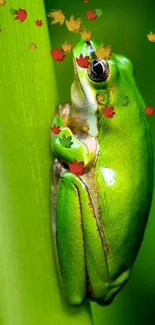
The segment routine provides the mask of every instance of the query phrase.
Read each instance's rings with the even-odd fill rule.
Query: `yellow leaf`
[[[147,34],[147,38],[148,36],[149,41],[154,42],[155,42],[155,33],[150,32],[150,34]]]
[[[82,23],[82,19],[80,18],[74,19],[74,17],[75,16],[71,15],[70,20],[66,20],[66,25],[69,31],[78,33],[79,32],[80,32],[82,27],[81,25]]]
[[[65,21],[65,17],[62,11],[60,10],[53,10],[47,14],[47,16],[53,18],[52,22],[50,23],[53,24],[60,23],[61,26],[64,22]]]
[[[89,126],[87,125],[83,125],[82,128],[83,131],[87,132],[89,130]]]
[[[32,42],[29,46],[30,51],[31,50],[35,50],[37,47],[37,45],[33,43]]]
[[[92,39],[92,32],[85,29],[80,33],[82,38],[84,39],[82,40],[89,41]]]
[[[104,60],[108,60],[112,54],[112,48],[109,44],[107,47],[104,47],[103,43],[101,43],[100,47],[96,49],[96,53],[98,57],[104,59]]]
[[[98,102],[98,103],[102,103],[104,100],[104,95],[100,92],[98,92],[96,97]]]
[[[67,44],[67,40],[63,45],[62,43],[62,47],[65,53],[66,52],[70,52],[72,48],[72,44],[68,43]]]
[[[113,87],[108,87],[107,90],[113,92],[113,93],[117,90]]]
[[[0,0],[0,6],[2,6],[7,2],[5,0]]]

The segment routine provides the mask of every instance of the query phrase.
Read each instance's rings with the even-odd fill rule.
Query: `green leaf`
[[[11,8],[9,11],[11,14],[11,15],[15,15],[16,13],[16,9]]]
[[[103,13],[102,9],[95,9],[95,14],[99,17],[103,15]]]
[[[120,102],[119,100],[119,105],[122,106],[127,106],[129,104],[129,100],[128,96],[123,96],[125,97],[121,98]]]
[[[27,10],[29,18],[23,24],[17,23],[8,18],[8,10],[1,10],[0,16],[4,26],[6,25],[5,37],[1,37],[0,44],[3,51],[0,51],[0,181],[0,325],[80,325],[92,325],[92,320],[89,303],[74,309],[66,303],[58,281],[52,243],[51,206],[55,204],[52,200],[50,193],[51,183],[51,167],[53,159],[50,149],[50,132],[51,120],[55,107],[59,104],[53,64],[50,55],[51,47],[46,17],[44,0],[34,0],[32,6],[32,0],[20,1],[22,8]],[[38,17],[44,21],[44,27],[40,33],[40,28],[35,28],[34,21]],[[37,43],[39,51],[29,51],[29,45],[33,42]],[[13,1],[10,2],[13,7]]]
[[[73,143],[71,140],[72,140],[72,137],[70,136],[66,137],[65,133],[64,135],[63,133],[62,138],[59,138],[59,141],[62,146],[66,148],[70,148]]]

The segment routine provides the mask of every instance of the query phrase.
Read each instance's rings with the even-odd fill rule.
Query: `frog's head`
[[[96,96],[100,89],[106,89],[109,85],[112,79],[116,79],[118,72],[117,65],[113,59],[108,60],[104,60],[101,58],[97,57],[96,52],[96,48],[99,47],[94,41],[85,41],[81,39],[73,49],[73,55],[74,77],[74,82],[71,89],[71,96],[72,102],[76,107],[80,107],[82,108],[89,105],[92,106],[94,111],[98,110],[97,109],[97,103]],[[80,67],[76,60],[80,58],[80,54],[84,57],[89,57],[90,65],[86,68]]]
[[[78,113],[84,114],[88,116],[87,123],[90,128],[90,134],[95,136],[98,132],[95,126],[96,111],[98,110],[97,94],[101,91],[105,94],[105,98],[109,98],[108,97],[106,89],[118,78],[119,71],[113,55],[109,60],[104,60],[98,56],[97,58],[96,50],[99,46],[93,41],[84,41],[82,38],[73,49],[73,55],[74,77],[74,81],[71,88],[71,100],[74,110],[78,111]],[[82,67],[78,64],[77,59],[80,59],[81,54],[81,62],[83,57],[89,57],[89,64],[88,68]],[[94,125],[93,130],[91,127],[91,123]]]
[[[97,122],[102,116],[102,125],[107,123],[107,118],[104,118],[102,111],[102,107],[107,105],[110,106],[114,106],[118,113],[113,122],[119,125],[124,125],[124,110],[122,110],[122,101],[128,98],[131,103],[135,105],[131,105],[130,109],[135,119],[138,117],[138,110],[136,109],[135,97],[134,89],[136,88],[134,77],[134,67],[129,59],[119,54],[112,54],[108,60],[104,60],[96,55],[96,49],[100,47],[95,41],[85,41],[81,39],[73,49],[74,81],[71,88],[71,96],[72,108],[79,115],[87,116],[86,121],[89,128],[88,134],[92,136],[97,136],[98,130]],[[80,67],[76,59],[80,59],[81,54],[81,62],[83,57],[89,57],[89,63],[88,68]],[[102,94],[103,102],[99,102],[98,98],[98,94]]]

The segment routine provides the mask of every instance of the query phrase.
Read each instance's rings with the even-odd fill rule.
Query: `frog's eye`
[[[108,64],[105,60],[101,59],[98,59],[96,58],[92,60],[88,68],[87,72],[89,77],[92,81],[99,82],[105,81],[108,78],[109,74],[109,68]]]

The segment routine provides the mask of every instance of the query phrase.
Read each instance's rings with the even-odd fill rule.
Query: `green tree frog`
[[[96,52],[97,44],[93,41],[85,41],[81,39],[73,50],[74,81],[71,87],[71,103],[60,105],[55,112],[52,123],[56,131],[51,133],[51,144],[54,155],[52,174],[52,207],[53,213],[52,226],[56,253],[56,257],[64,295],[71,305],[80,305],[88,298],[102,305],[110,304],[115,296],[129,279],[132,267],[137,255],[143,238],[144,232],[150,209],[153,189],[153,158],[151,141],[144,109],[145,105],[135,83],[133,66],[130,60],[120,55],[114,54],[107,60],[97,57]],[[85,59],[89,56],[89,67],[81,66],[78,61],[80,58]],[[83,165],[83,172],[77,172],[77,167]],[[111,111],[114,114],[104,114],[104,109]],[[68,167],[75,165],[73,171]],[[69,138],[70,144],[64,143]]]

